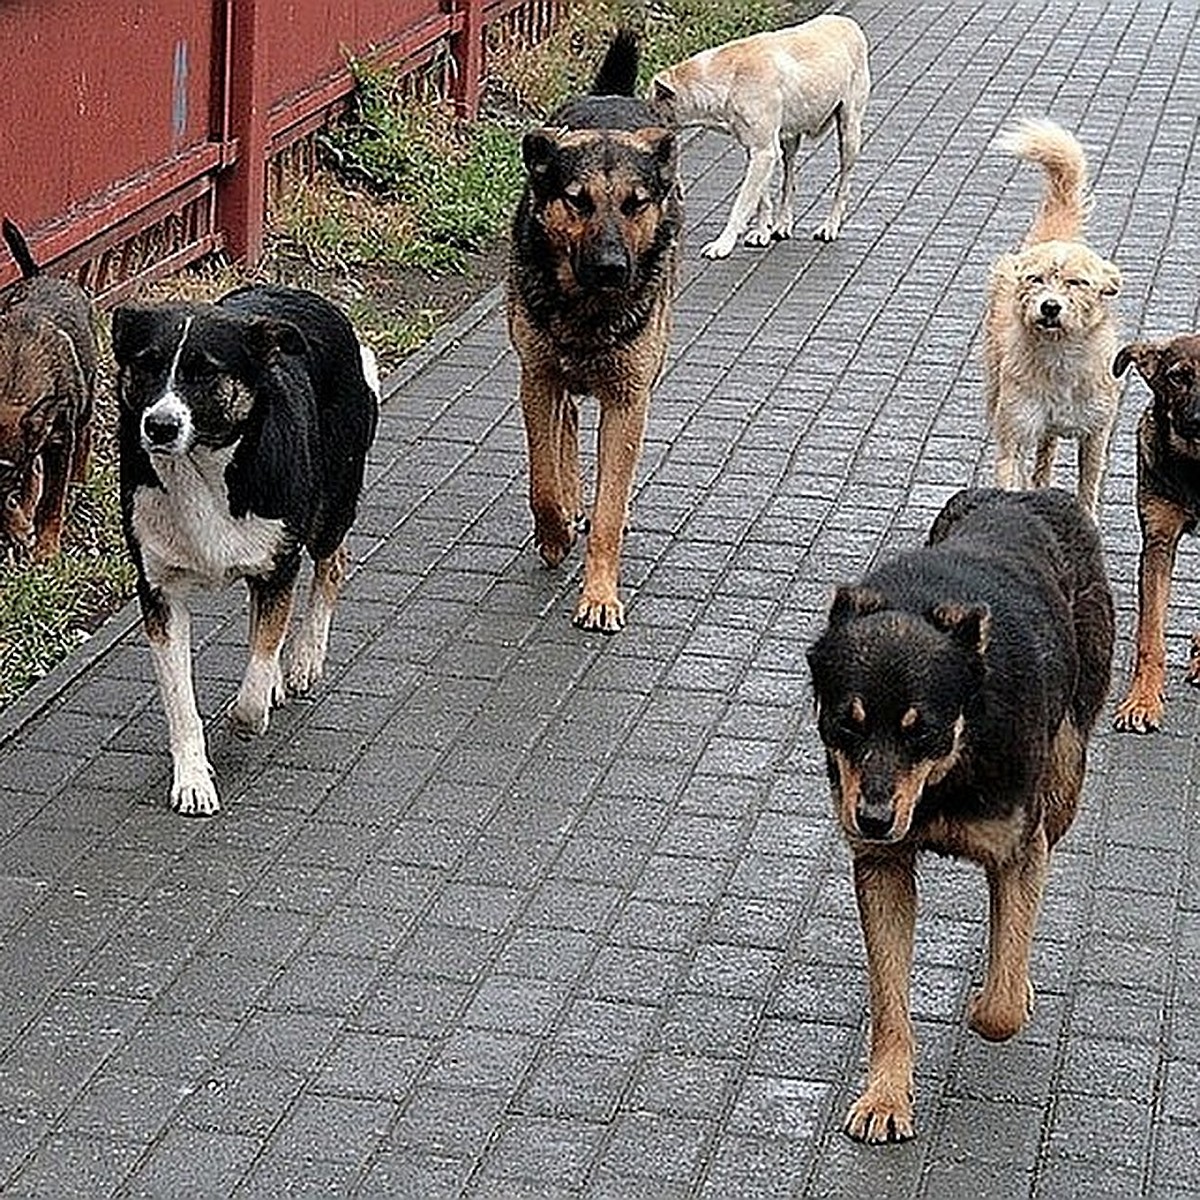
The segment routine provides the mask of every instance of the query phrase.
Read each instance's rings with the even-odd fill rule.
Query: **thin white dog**
[[[840,166],[831,210],[813,235],[822,242],[837,239],[848,203],[850,174],[861,148],[863,118],[870,91],[868,47],[861,27],[848,17],[824,14],[798,26],[755,34],[702,52],[654,75],[648,98],[666,120],[680,126],[700,125],[733,134],[748,152],[747,170],[722,233],[700,250],[706,258],[728,257],[743,231],[747,244],[761,246],[792,235],[795,158],[802,135],[818,140],[837,124]],[[778,215],[774,213],[770,186],[773,173],[781,163],[783,178]]]

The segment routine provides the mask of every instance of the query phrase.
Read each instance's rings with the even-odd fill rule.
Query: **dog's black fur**
[[[167,710],[175,769],[171,803],[182,812],[206,814],[217,809],[188,669],[186,593],[192,586],[215,587],[245,577],[251,596],[251,664],[230,716],[246,732],[264,732],[270,708],[286,694],[279,659],[303,547],[314,559],[314,586],[304,626],[293,642],[286,691],[305,692],[322,673],[330,617],[345,573],[344,539],[355,517],[368,449],[378,420],[377,396],[363,366],[369,362],[344,314],[320,297],[301,290],[256,286],[233,291],[214,304],[178,303],[120,307],[113,313],[113,345],[118,371],[121,501],[126,538],[137,570],[139,599]]]
[[[985,988],[972,1005],[971,1024],[983,1036],[999,1040],[1015,1033],[1025,1021],[1029,1002],[1027,961],[1048,853],[1074,818],[1083,780],[1087,742],[1108,691],[1113,640],[1113,607],[1096,528],[1076,500],[1065,492],[1049,489],[1024,493],[982,489],[953,496],[931,528],[927,546],[901,555],[836,593],[826,629],[808,653],[834,803],[854,858],[855,879],[872,977],[872,1058],[868,1089],[847,1115],[847,1132],[870,1142],[912,1137],[911,1096],[912,1035],[907,1016],[907,971],[915,906],[914,860],[921,848],[969,858],[984,865],[992,894],[991,956]]]

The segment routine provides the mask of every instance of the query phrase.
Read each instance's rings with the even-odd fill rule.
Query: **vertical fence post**
[[[225,48],[228,85],[226,90],[228,109],[223,122],[232,141],[232,156],[217,180],[217,223],[231,258],[254,266],[262,255],[266,190],[266,161],[268,149],[268,58],[269,46],[268,15],[269,0],[233,0],[228,42]]]
[[[450,38],[450,51],[454,65],[453,96],[457,117],[472,121],[478,114],[483,67],[484,29],[484,0],[455,0],[455,9],[461,16],[461,26]]]

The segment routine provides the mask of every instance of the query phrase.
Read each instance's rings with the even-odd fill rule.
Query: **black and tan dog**
[[[618,596],[619,561],[635,471],[640,457],[652,387],[662,367],[668,342],[681,220],[675,140],[643,102],[633,98],[638,52],[634,37],[622,31],[614,40],[589,95],[569,101],[549,117],[546,127],[527,133],[521,146],[528,179],[515,216],[508,293],[509,330],[521,362],[520,399],[525,422],[530,466],[530,497],[537,547],[548,565],[557,566],[568,553],[583,522],[578,437],[578,396],[593,394],[600,405],[596,493],[587,542],[582,594],[573,617],[576,626],[611,633],[623,627],[625,610]]]
[[[322,675],[332,615],[348,568],[344,539],[355,517],[367,454],[377,423],[377,377],[371,352],[360,346],[346,315],[316,294],[277,286],[234,290],[215,304],[177,303],[120,307],[113,313],[113,347],[118,369],[121,499],[125,534],[138,576],[138,597],[166,716],[173,767],[171,806],[183,814],[207,815],[219,809],[192,680],[189,595],[245,578],[250,594],[250,659],[228,714],[236,729],[252,735],[266,732],[272,707],[290,694],[305,694]],[[310,599],[285,670],[280,661],[302,554],[305,549],[315,563]]]
[[[41,560],[54,557],[60,550],[68,483],[85,480],[90,452],[97,356],[90,300],[74,282],[43,275],[18,227],[7,218],[2,223],[3,235],[24,279],[14,288],[0,313],[0,536],[4,551]]]
[[[916,907],[915,864],[921,849],[964,857],[983,865],[991,897],[987,978],[968,1009],[970,1026],[988,1040],[1008,1039],[1025,1025],[1033,1003],[1027,965],[1051,849],[1073,821],[1083,784],[1088,738],[1108,690],[1113,638],[1113,610],[1097,530],[1075,499],[1055,488],[1036,492],[970,491],[958,493],[935,520],[927,546],[900,556],[835,594],[827,628],[809,652],[818,719],[836,811],[852,853],[855,889],[868,960],[871,1025],[867,1086],[845,1116],[847,1134],[872,1143],[913,1137],[913,1032],[908,1009]]]
[[[1137,473],[1136,500],[1142,539],[1138,576],[1138,606],[1135,665],[1128,692],[1115,711],[1114,726],[1121,731],[1149,732],[1160,728],[1163,719],[1166,666],[1165,625],[1177,547],[1183,534],[1194,532],[1200,517],[1200,334],[1188,333],[1162,342],[1133,342],[1118,351],[1111,369],[1121,377],[1132,363],[1149,385],[1154,398],[1140,418],[1137,436]],[[1200,687],[1200,632],[1193,634],[1187,682]]]

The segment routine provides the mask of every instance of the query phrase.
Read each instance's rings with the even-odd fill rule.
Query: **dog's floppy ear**
[[[263,517],[290,519],[297,524],[305,519],[314,484],[316,455],[314,445],[319,420],[306,365],[295,361],[307,353],[307,342],[299,328],[287,321],[267,318],[255,318],[244,322],[244,348],[257,370],[254,402],[226,474],[232,515],[239,518],[251,512]]]
[[[1099,294],[1104,297],[1114,297],[1119,294],[1122,283],[1122,277],[1119,268],[1110,261],[1101,259],[1098,264],[1100,275]]]
[[[120,305],[113,309],[111,317],[113,354],[118,366],[127,366],[141,349],[148,345],[154,336],[162,319],[160,311],[154,307],[134,305]]]
[[[1136,366],[1140,374],[1149,382],[1158,372],[1159,346],[1153,343],[1139,341],[1127,344],[1119,349],[1112,365],[1112,375],[1119,377],[1124,375],[1131,363]]]
[[[990,632],[991,615],[989,606],[985,603],[946,602],[932,607],[928,616],[934,627],[951,636],[955,642],[967,651],[982,654],[986,649]]]
[[[831,626],[843,624],[852,619],[885,610],[889,606],[886,597],[875,589],[861,585],[843,585],[836,589],[830,608],[828,620]]]

